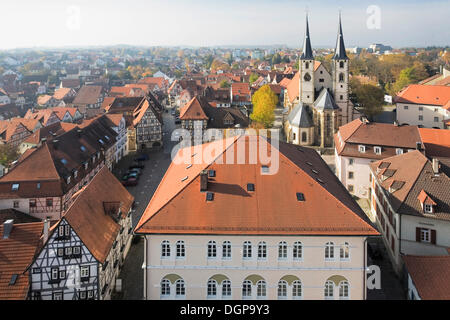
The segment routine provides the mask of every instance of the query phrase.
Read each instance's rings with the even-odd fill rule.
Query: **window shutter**
[[[436,230],[431,230],[431,242],[432,244],[436,244]]]
[[[421,228],[417,227],[416,228],[416,241],[419,242],[421,241],[421,236],[420,238],[421,234]]]

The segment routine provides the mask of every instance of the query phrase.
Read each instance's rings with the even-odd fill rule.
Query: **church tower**
[[[306,15],[306,29],[304,43],[303,47],[303,51],[300,57],[299,64],[299,87],[299,102],[302,102],[303,104],[312,105],[314,102],[315,97],[314,82],[314,58],[311,44],[310,39],[308,19],[308,15]]]
[[[338,32],[335,53],[332,59],[332,70],[333,92],[335,102],[341,109],[341,125],[345,125],[347,123],[353,121],[352,116],[353,112],[349,98],[349,59],[346,54],[341,23],[341,16],[339,12],[339,21]]]

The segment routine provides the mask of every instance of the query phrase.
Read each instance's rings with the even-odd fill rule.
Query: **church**
[[[349,59],[346,54],[341,23],[341,19],[339,15],[339,26],[335,52],[332,58],[332,69],[331,74],[321,62],[315,60],[311,44],[309,29],[308,17],[306,17],[306,29],[303,50],[299,60],[299,70],[287,86],[284,104],[288,111],[288,115],[284,125],[287,142],[295,144],[308,146],[333,147],[333,136],[340,126],[352,121],[359,116],[349,98]]]

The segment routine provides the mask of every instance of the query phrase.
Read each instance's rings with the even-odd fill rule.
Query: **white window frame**
[[[431,229],[421,228],[420,235],[420,242],[429,243],[431,243]]]
[[[90,277],[90,267],[88,266],[80,266],[80,276],[81,278]]]
[[[216,241],[212,241],[212,240],[208,242],[207,247],[207,258],[210,259],[217,259],[217,246]]]
[[[257,299],[266,299],[267,297],[267,284],[265,280],[258,280],[256,286],[257,295]]]
[[[334,298],[334,284],[332,281],[328,280],[327,280],[324,287],[324,299],[327,300],[333,300]]]
[[[287,281],[283,280],[280,280],[278,283],[277,292],[277,296],[279,300],[283,300],[287,299],[287,291],[288,285]]]
[[[303,260],[303,247],[302,243],[303,242],[297,241],[295,242],[294,242],[292,255],[294,261],[299,261]]]
[[[181,298],[186,296],[186,290],[185,281],[182,279],[178,279],[175,283],[176,290],[175,293],[176,297]]]
[[[292,299],[296,300],[297,299],[302,299],[303,295],[303,291],[302,282],[299,280],[294,280],[292,284]],[[300,294],[298,295],[297,293],[299,292]]]
[[[207,283],[207,298],[209,299],[213,299],[217,298],[218,285],[217,281],[213,279],[209,279]]]
[[[252,284],[250,280],[244,280],[242,287],[242,299],[251,299],[252,295]]]
[[[358,151],[361,153],[365,153],[366,152],[366,148],[365,145],[358,145]]]
[[[267,260],[267,245],[265,241],[262,241],[258,243],[258,248],[257,259],[260,260]]]
[[[339,299],[342,300],[349,300],[350,298],[350,286],[348,281],[346,280],[342,280],[339,284]]]
[[[165,278],[161,280],[160,287],[161,287],[160,292],[160,296],[163,297],[169,297],[170,295],[171,289],[171,285],[169,280]]]
[[[247,260],[252,259],[252,246],[251,241],[245,241],[243,244],[243,259]]]
[[[186,252],[185,241],[181,240],[180,240],[176,242],[176,258],[179,259],[184,259],[186,256]]]
[[[374,147],[374,151],[377,155],[381,155],[382,151],[382,147],[378,146],[376,146]]]
[[[349,261],[350,259],[350,246],[348,242],[345,242],[340,248],[340,260],[343,261]]]
[[[232,294],[231,285],[231,281],[228,279],[226,279],[222,281],[222,297],[225,298],[230,298]]]
[[[424,204],[424,212],[427,213],[433,213],[433,206],[429,204]]]
[[[229,241],[223,241],[222,246],[222,259],[224,259],[228,260],[232,258],[232,252],[231,247],[232,249],[231,242]]]
[[[280,241],[278,245],[278,260],[287,260],[288,256],[288,246],[286,241]]]
[[[404,153],[403,149],[401,148],[396,148],[396,155],[400,155]]]
[[[334,242],[327,242],[325,246],[325,261],[333,261],[335,260],[334,249]]]
[[[170,258],[171,253],[170,242],[167,240],[163,240],[161,244],[161,257],[162,259],[166,259]]]

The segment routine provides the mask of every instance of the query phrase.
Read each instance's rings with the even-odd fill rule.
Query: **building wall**
[[[160,299],[161,280],[168,275],[176,275],[184,279],[186,287],[186,299],[207,299],[207,282],[213,276],[219,274],[228,277],[231,282],[232,294],[231,299],[242,299],[242,283],[250,275],[259,275],[267,282],[267,299],[277,299],[277,287],[280,279],[288,275],[293,275],[299,278],[302,283],[302,299],[324,299],[324,285],[328,278],[336,276],[332,279],[343,277],[350,282],[350,299],[364,299],[365,295],[364,279],[365,275],[364,269],[366,262],[364,237],[298,236],[227,236],[213,235],[209,236],[197,235],[147,235],[146,252],[146,294],[147,299]],[[303,258],[297,261],[292,258],[293,245],[295,241],[301,241],[303,246]],[[257,260],[257,246],[259,241],[265,241],[267,246],[267,260]],[[329,241],[333,241],[335,245],[334,254],[334,261],[325,261],[325,244]],[[288,245],[287,260],[278,260],[278,245],[279,241],[286,241]],[[347,261],[339,260],[339,247],[347,241],[350,246],[350,255]],[[207,257],[207,243],[211,240],[217,241],[217,258],[211,259]],[[232,254],[230,259],[222,259],[221,248],[223,241],[231,241]],[[175,258],[177,240],[184,240],[186,248],[186,258]],[[161,258],[161,244],[163,240],[169,240],[171,247],[171,258]],[[252,241],[252,259],[244,259],[242,255],[244,241]],[[339,300],[339,289],[335,285],[334,298]],[[170,298],[176,298],[174,294],[175,288],[172,284]],[[253,297],[256,298],[256,287],[252,286]]]
[[[314,86],[316,90],[316,91],[320,92],[322,87],[323,88],[327,88],[331,90],[332,90],[333,85],[332,83],[332,79],[330,74],[326,69],[323,64],[321,64],[314,73]]]
[[[55,220],[60,218],[61,207],[60,203],[61,199],[60,197],[54,197],[50,196],[45,198],[23,198],[1,199],[0,202],[0,209],[6,209],[13,208],[34,217],[41,219],[45,219],[47,218]],[[30,207],[30,199],[36,200],[36,207]],[[51,206],[47,206],[46,199],[52,199],[53,205]],[[18,206],[14,206],[15,202]]]
[[[349,186],[353,186],[353,191],[350,193],[360,198],[369,198],[370,176],[370,171],[369,164],[375,160],[370,159],[353,157],[339,156],[335,151],[336,174],[344,186],[349,190]],[[349,178],[349,172],[353,172],[353,178]],[[350,164],[352,159],[354,164]]]
[[[413,104],[397,103],[396,114],[396,119],[399,124],[420,125],[427,128],[444,128],[443,120],[448,118],[448,112],[440,106],[421,105]],[[423,120],[419,120],[419,116],[423,116]],[[435,117],[437,117],[437,121],[435,121]]]

